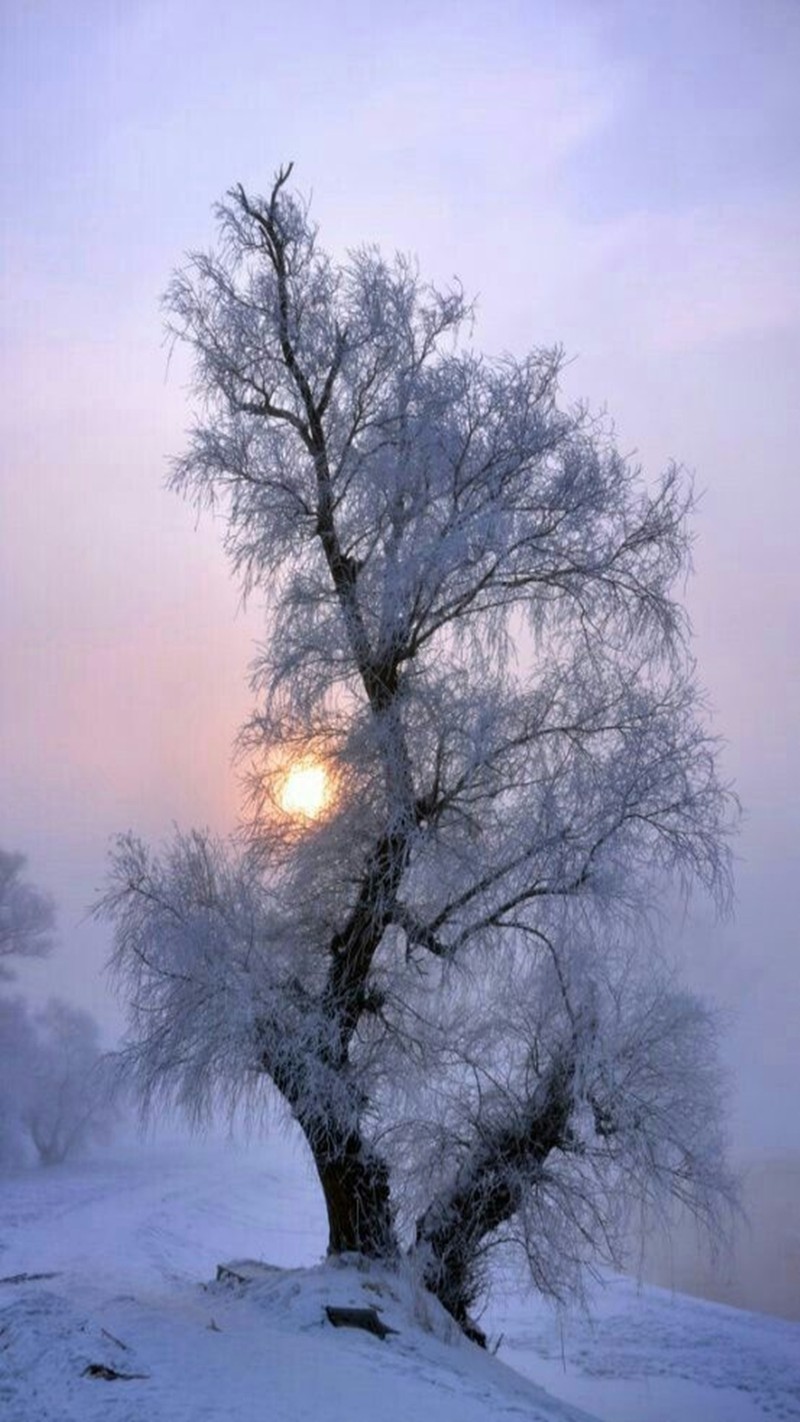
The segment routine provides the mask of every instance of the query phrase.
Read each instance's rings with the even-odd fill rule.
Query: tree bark
[[[573,1065],[570,1055],[554,1065],[536,1098],[521,1115],[496,1128],[478,1143],[473,1154],[463,1161],[451,1188],[435,1199],[417,1223],[415,1248],[426,1258],[425,1283],[470,1338],[485,1347],[486,1338],[470,1317],[470,1311],[480,1290],[479,1268],[486,1241],[519,1210],[524,1192],[532,1188],[550,1153],[566,1144],[571,1110]]]
[[[357,1253],[368,1257],[392,1259],[398,1257],[399,1252],[394,1225],[388,1164],[364,1141],[358,1126],[356,1108],[347,1124],[338,1124],[335,1116],[315,1109],[299,1092],[302,1072],[294,1073],[288,1064],[271,1061],[265,1055],[260,1065],[284,1097],[309,1146],[324,1196],[329,1228],[328,1254]]]
[[[357,1253],[368,1257],[392,1260],[399,1256],[391,1206],[389,1174],[386,1164],[366,1148],[356,1131],[336,1141],[311,1146],[326,1205],[329,1229],[328,1254]]]

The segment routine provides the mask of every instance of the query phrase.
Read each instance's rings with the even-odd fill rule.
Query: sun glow
[[[281,810],[287,815],[315,820],[321,815],[327,804],[330,797],[328,778],[325,768],[317,762],[303,761],[291,767],[284,777],[278,798]]]

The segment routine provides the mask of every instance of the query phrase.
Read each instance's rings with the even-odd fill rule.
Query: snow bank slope
[[[547,1397],[541,1388],[464,1343],[451,1346],[425,1330],[400,1299],[383,1293],[396,1333],[384,1341],[363,1332],[332,1328],[324,1316],[324,1302],[369,1301],[353,1271],[320,1270],[277,1275],[273,1288],[262,1286],[249,1298],[246,1291],[178,1288],[148,1297],[116,1296],[90,1308],[49,1288],[29,1286],[0,1315],[3,1351],[0,1378],[0,1415],[15,1422],[223,1422],[352,1422],[356,1418],[403,1422],[410,1418],[435,1418],[443,1422],[486,1422],[492,1418],[524,1418],[534,1422],[576,1422],[587,1415]]]
[[[0,1414],[5,1422],[251,1422],[404,1422],[413,1417],[441,1422],[482,1422],[507,1417],[539,1422],[579,1422],[587,1417],[460,1338],[443,1312],[410,1285],[383,1272],[331,1265],[297,1270],[257,1267],[246,1286],[197,1282],[243,1245],[265,1244],[265,1257],[315,1253],[320,1221],[302,1170],[272,1172],[244,1153],[192,1154],[189,1159],[144,1151],[112,1165],[28,1173],[0,1184],[0,1359]],[[325,1315],[325,1305],[374,1307],[395,1332],[383,1340],[359,1330],[333,1328]],[[15,1279],[42,1271],[55,1277]]]
[[[501,1357],[551,1391],[589,1409],[604,1422],[756,1422],[800,1420],[800,1325],[777,1318],[727,1307],[650,1286],[637,1287],[634,1280],[613,1276],[595,1292],[591,1318],[576,1314],[559,1320],[540,1301],[530,1300],[524,1314],[518,1298],[499,1301],[491,1310],[490,1329],[505,1336]]]
[[[104,1162],[0,1178],[0,1278],[44,1272],[55,1277],[0,1283],[0,1418],[5,1422],[259,1422],[489,1422],[507,1417],[537,1422],[573,1422],[577,1416],[629,1422],[800,1422],[800,1325],[711,1304],[612,1278],[597,1298],[594,1322],[577,1317],[558,1320],[543,1303],[509,1293],[496,1300],[483,1322],[492,1336],[504,1335],[498,1360],[453,1335],[448,1318],[404,1280],[373,1270],[318,1265],[324,1249],[324,1219],[318,1191],[305,1166],[283,1146],[238,1149],[227,1142],[189,1147],[183,1142],[171,1148],[140,1143]],[[383,1340],[361,1332],[329,1326],[325,1304],[378,1308],[382,1321],[398,1331]],[[213,1284],[218,1263],[255,1256],[281,1268],[245,1269],[247,1285]],[[131,1376],[111,1379],[86,1372],[93,1367]]]

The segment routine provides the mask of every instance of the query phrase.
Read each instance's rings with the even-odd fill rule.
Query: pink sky
[[[0,843],[29,854],[31,876],[59,897],[62,946],[48,965],[30,968],[23,984],[41,997],[54,989],[92,1007],[112,1027],[120,1021],[100,972],[108,944],[81,916],[102,879],[108,836],[130,827],[158,840],[176,822],[231,826],[238,807],[230,744],[248,705],[245,669],[260,625],[256,606],[243,615],[213,527],[164,491],[165,466],[190,418],[180,357],[168,372],[157,300],[184,250],[212,240],[211,204],[234,181],[261,188],[288,157],[334,250],[366,241],[417,251],[423,270],[441,281],[456,273],[479,298],[478,340],[490,351],[562,341],[571,356],[567,393],[609,407],[622,443],[654,471],[672,456],[692,467],[705,494],[697,521],[696,576],[688,592],[701,671],[745,808],[735,922],[709,926],[701,910],[682,936],[690,974],[729,1011],[727,1057],[736,1071],[735,1126],[738,1142],[763,1149],[800,1148],[796,1087],[800,1074],[798,957],[800,657],[797,452],[800,447],[800,12],[794,0],[677,0],[674,4],[529,0],[388,7],[312,0],[296,12],[258,0],[126,0],[10,0],[2,7],[4,246],[0,519]]]

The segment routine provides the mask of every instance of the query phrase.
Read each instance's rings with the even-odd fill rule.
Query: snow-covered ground
[[[445,1317],[401,1278],[318,1264],[324,1241],[322,1207],[303,1160],[281,1142],[273,1146],[143,1142],[88,1163],[47,1171],[30,1170],[0,1179],[0,1412],[3,1422],[269,1422],[405,1422],[412,1418],[473,1422],[513,1416],[536,1422],[575,1422],[588,1416],[614,1422],[758,1422],[764,1419],[800,1419],[800,1325],[610,1279],[597,1298],[593,1324],[578,1316],[559,1319],[539,1301],[513,1294],[496,1300],[482,1323],[503,1342],[495,1359],[454,1335]],[[382,1320],[398,1331],[384,1341],[353,1329],[334,1330],[325,1319],[325,1303],[379,1308]],[[280,1269],[248,1271],[253,1281],[243,1286],[213,1283],[219,1262],[256,1258]],[[96,1365],[126,1377],[95,1377],[84,1371]],[[53,1276],[15,1281],[20,1274]]]

